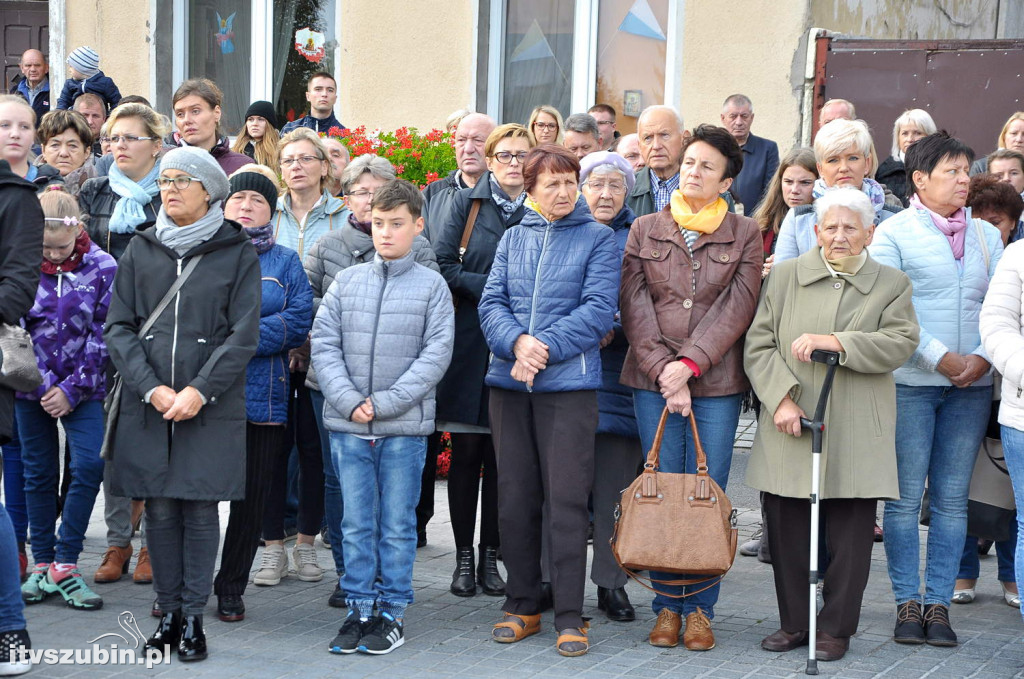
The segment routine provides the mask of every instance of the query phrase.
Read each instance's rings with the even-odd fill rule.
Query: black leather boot
[[[609,619],[613,621],[626,622],[635,620],[635,610],[631,604],[624,588],[607,589],[602,587],[598,587],[598,606],[599,610],[604,611]]]
[[[189,615],[183,617],[181,635],[178,647],[178,658],[182,661],[194,661],[207,659],[207,646],[205,633],[203,629],[203,615]]]
[[[164,613],[160,616],[160,621],[155,632],[145,643],[145,650],[156,650],[162,655],[165,651],[165,647],[172,649],[177,647],[179,642],[181,632],[182,620],[181,610]]]
[[[474,556],[472,547],[464,547],[457,550],[457,566],[453,573],[453,577],[450,589],[451,593],[461,597],[470,597],[476,595],[476,582],[474,574]]]
[[[480,545],[479,550],[479,561],[477,571],[477,582],[481,587],[484,594],[492,596],[504,596],[506,585],[497,567],[497,548]]]

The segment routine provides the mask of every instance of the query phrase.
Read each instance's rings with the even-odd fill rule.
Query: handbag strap
[[[167,292],[157,305],[141,328],[138,333],[138,337],[143,338],[149,331],[163,312],[167,307],[193,272],[204,254],[199,254],[191,259],[186,265]]]
[[[654,498],[658,497],[657,482],[657,471],[664,432],[669,414],[667,405],[663,410],[653,442],[646,459],[642,476],[641,495],[645,498]],[[709,500],[711,491],[710,484],[705,480],[709,478],[706,454],[700,440],[695,417],[691,408],[689,415],[689,421],[695,445],[697,470],[696,499],[701,500]]]
[[[464,228],[460,243],[459,254],[461,260],[467,249],[475,224],[478,215],[483,201],[482,199],[474,199],[466,222]]]

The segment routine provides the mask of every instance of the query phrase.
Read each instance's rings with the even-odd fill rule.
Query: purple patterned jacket
[[[21,399],[38,400],[55,385],[61,387],[73,409],[83,400],[103,400],[106,389],[106,369],[109,358],[103,338],[103,329],[110,303],[112,287],[117,265],[113,258],[94,243],[73,271],[56,275],[42,274],[33,306],[21,321],[32,337],[37,363],[43,376],[43,385],[33,392],[16,394]]]

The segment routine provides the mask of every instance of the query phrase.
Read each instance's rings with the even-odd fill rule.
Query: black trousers
[[[530,615],[538,613],[541,594],[542,507],[546,501],[550,509],[546,527],[552,538],[550,546],[551,577],[556,629],[581,628],[587,558],[588,498],[592,488],[594,472],[594,438],[598,416],[596,392],[523,393],[494,388],[490,393],[490,416],[501,493],[498,498],[499,523],[504,564],[507,570],[505,612]]]
[[[231,502],[229,518],[222,547],[220,569],[214,581],[214,593],[219,596],[244,594],[250,572],[257,550],[263,520],[266,498],[269,492],[274,465],[287,451],[287,433],[285,425],[257,425],[247,422],[246,441],[246,476],[245,499]]]
[[[495,547],[500,546],[498,519],[498,493],[497,468],[492,436],[487,434],[453,433],[451,462],[448,478],[448,498],[452,525],[456,548],[472,547],[475,533],[478,499],[481,494],[481,467],[483,471],[480,531],[480,545]]]
[[[298,532],[304,535],[316,535],[320,533],[323,520],[325,483],[320,438],[309,389],[305,386],[306,372],[296,372],[291,374],[291,387],[289,403],[289,417],[286,436],[288,444],[294,442],[298,452],[299,466],[299,491]],[[265,540],[284,540],[284,517],[287,491],[288,457],[291,447],[287,444],[276,462],[272,475],[272,482],[265,509],[262,532]]]
[[[873,533],[877,501],[873,499],[832,499],[821,501],[821,517],[828,551],[831,557],[823,583],[823,605],[818,615],[818,629],[834,637],[851,637],[857,630],[864,590],[868,581],[873,543]],[[764,493],[762,501],[766,520],[765,531],[768,537],[782,629],[791,634],[809,629],[810,500]]]
[[[595,439],[595,473],[593,491],[594,534],[591,579],[596,585],[609,589],[624,587],[628,580],[626,574],[617,564],[609,543],[614,529],[614,509],[621,497],[621,493],[637,476],[636,467],[644,461],[640,440],[611,433],[598,433]]]
[[[442,432],[434,432],[427,437],[426,458],[421,478],[421,489],[420,498],[416,508],[417,532],[424,533],[427,525],[434,514],[435,488],[436,482],[437,458],[440,452]]]

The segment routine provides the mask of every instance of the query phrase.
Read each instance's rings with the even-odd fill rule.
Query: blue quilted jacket
[[[274,245],[271,249],[259,255],[262,289],[258,347],[254,356],[248,363],[246,374],[246,412],[248,421],[261,424],[286,424],[287,412],[289,386],[288,351],[303,344],[309,334],[312,323],[312,293],[307,277],[296,252],[281,245]]]
[[[967,207],[968,225],[965,234],[965,249],[962,268],[955,261],[947,238],[934,225],[927,211],[911,207],[878,225],[868,251],[879,263],[903,270],[909,277],[913,286],[913,303],[920,326],[920,344],[909,360],[894,372],[895,383],[910,386],[948,386],[952,383],[936,369],[941,359],[948,351],[987,357],[981,342],[979,328],[980,311],[990,280],[1004,251],[998,230],[986,222],[972,218]],[[993,383],[989,373],[973,384],[984,387]],[[979,238],[979,225],[984,236],[989,255],[986,267],[984,249]]]
[[[612,229],[595,222],[584,199],[580,196],[573,212],[560,220],[549,222],[533,209],[527,211],[520,224],[507,230],[499,243],[491,270],[478,306],[481,327],[493,356],[485,381],[487,385],[515,391],[528,391],[526,384],[513,379],[510,373],[515,361],[513,346],[519,335],[530,334],[549,346],[548,366],[535,376],[532,391],[555,392],[599,389],[602,383],[599,341],[612,327],[617,305],[621,260]]]

